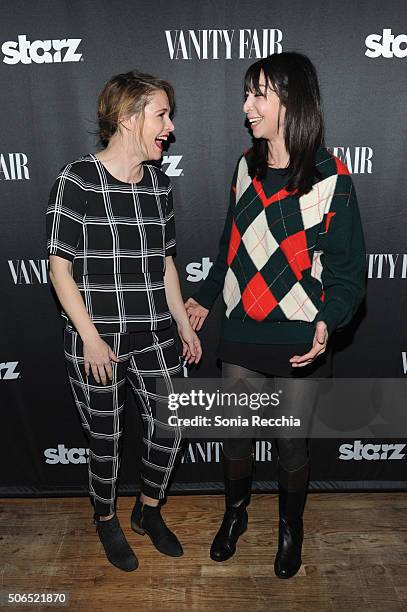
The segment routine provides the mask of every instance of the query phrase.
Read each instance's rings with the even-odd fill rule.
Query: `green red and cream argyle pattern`
[[[253,329],[253,322],[267,334],[268,324],[292,322],[312,324],[317,320],[326,320],[330,332],[348,322],[353,315],[363,296],[364,290],[365,252],[359,213],[353,185],[349,172],[345,165],[325,149],[320,149],[316,161],[316,167],[320,174],[309,193],[300,197],[284,188],[265,193],[265,185],[256,178],[250,178],[245,155],[239,160],[232,186],[232,196],[218,257],[206,281],[194,297],[204,306],[210,306],[214,299],[214,279],[222,280],[226,319],[232,323],[225,325],[229,330],[241,328],[238,340],[243,340],[244,329]],[[205,284],[209,291],[205,300]]]

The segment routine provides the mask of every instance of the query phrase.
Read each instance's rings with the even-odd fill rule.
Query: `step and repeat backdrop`
[[[406,7],[398,0],[336,1],[300,0],[214,1],[158,0],[150,4],[136,0],[38,0],[34,3],[17,0],[3,0],[0,27],[0,164],[1,234],[0,273],[1,286],[0,391],[2,426],[1,496],[86,494],[88,449],[67,384],[62,347],[62,326],[48,276],[44,216],[51,184],[62,165],[97,149],[96,99],[103,85],[114,74],[137,68],[169,80],[176,89],[175,140],[163,157],[162,167],[173,182],[178,243],[177,264],[185,299],[197,289],[213,263],[228,204],[230,181],[237,158],[251,143],[242,112],[244,72],[257,58],[294,49],[310,56],[319,72],[325,112],[327,146],[349,166],[357,190],[367,243],[367,298],[351,328],[335,337],[335,374],[340,377],[399,378],[407,375],[407,202],[406,153],[407,50]],[[312,440],[312,488],[319,490],[405,489],[407,432],[400,431],[400,438]],[[221,487],[220,440],[187,440],[183,458],[173,482],[172,491],[214,491]],[[138,487],[140,423],[135,399],[128,397],[120,492],[133,493]],[[221,307],[219,300],[201,334],[205,354],[201,366],[184,374],[199,377],[220,376],[216,355]],[[271,490],[275,487],[276,457],[272,439],[256,442],[256,490]]]

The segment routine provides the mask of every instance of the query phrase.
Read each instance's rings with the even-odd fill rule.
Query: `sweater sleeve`
[[[199,289],[192,297],[201,305],[210,310],[217,297],[222,290],[224,285],[224,281],[228,267],[227,261],[227,257],[233,217],[233,210],[236,203],[236,198],[235,194],[238,168],[238,163],[233,176],[230,194],[229,206],[222,234],[219,243],[218,253],[215,261],[209,272],[207,277],[202,284]]]
[[[351,177],[347,175],[339,175],[330,210],[324,221],[326,229],[320,236],[318,246],[322,253],[321,257],[322,271],[321,277],[324,293],[324,302],[314,322],[323,321],[327,324],[329,336],[337,329],[345,327],[352,319],[365,295],[366,256],[365,243],[357,200]]]

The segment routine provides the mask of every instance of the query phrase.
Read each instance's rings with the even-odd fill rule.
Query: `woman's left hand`
[[[197,363],[201,360],[202,352],[201,343],[197,335],[188,322],[187,324],[178,326],[178,333],[183,347],[183,351],[182,355],[188,364]]]
[[[319,355],[323,354],[326,350],[327,343],[328,339],[328,334],[326,322],[320,321],[316,325],[316,329],[313,341],[313,345],[311,350],[307,353],[301,356],[296,355],[289,360],[293,368],[303,367],[313,362]]]

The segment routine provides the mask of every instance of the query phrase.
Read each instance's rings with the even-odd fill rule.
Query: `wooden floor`
[[[129,527],[132,498],[119,498],[118,513],[126,534],[140,561],[139,570],[129,573],[120,572],[106,561],[90,518],[90,507],[87,499],[0,500],[1,591],[70,592],[69,609],[83,612],[140,611],[249,611],[304,612],[335,611],[386,612],[407,611],[407,494],[402,493],[309,494],[305,517],[306,533],[302,568],[297,576],[289,580],[279,580],[274,576],[273,567],[277,536],[277,499],[275,495],[253,495],[249,511],[249,529],[242,537],[235,557],[224,563],[213,563],[207,554],[223,510],[223,496],[171,496],[162,512],[184,545],[185,556],[176,560],[158,554],[148,539],[132,532]],[[13,608],[38,611],[46,607],[38,605]]]

